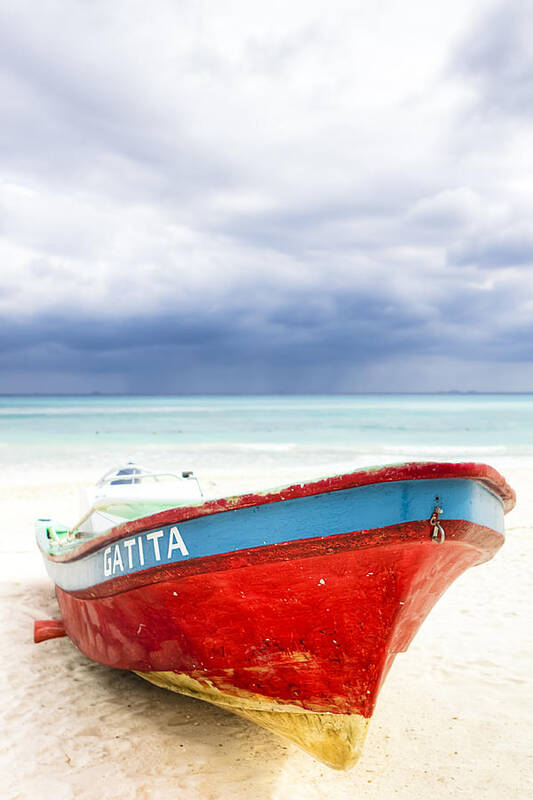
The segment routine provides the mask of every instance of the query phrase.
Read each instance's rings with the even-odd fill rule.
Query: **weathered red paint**
[[[221,690],[234,695],[252,693],[319,712],[372,714],[378,691],[397,651],[405,650],[434,603],[454,579],[467,568],[490,558],[504,541],[497,532],[468,522],[446,520],[446,540],[442,545],[431,541],[428,522],[412,522],[372,531],[290,543],[175,564],[124,577],[83,592],[71,593],[56,589],[67,634],[82,651],[92,659],[111,666],[142,671],[169,670],[186,673],[200,681],[207,680]],[[508,486],[488,467],[483,476],[476,475],[504,495]],[[458,465],[453,465],[453,477],[466,477],[472,465],[461,465],[463,474],[458,476]],[[445,477],[445,468],[436,473],[427,469],[424,478]],[[120,528],[120,535],[138,530],[132,522]],[[164,513],[156,515],[158,525],[164,524]],[[511,489],[506,501],[512,503]]]

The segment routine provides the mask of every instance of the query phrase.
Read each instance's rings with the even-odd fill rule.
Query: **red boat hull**
[[[130,576],[128,585],[112,582],[77,593],[56,589],[63,619],[69,638],[90,658],[110,666],[144,672],[161,671],[181,672],[226,694],[240,697],[257,696],[315,712],[371,716],[380,686],[396,653],[406,649],[426,615],[451,582],[469,567],[491,558],[504,540],[498,532],[469,522],[447,520],[445,544],[437,544],[428,537],[428,522],[405,523],[380,530],[348,534],[206,558],[150,571],[150,583],[143,583],[143,573]]]
[[[514,493],[499,474],[486,465],[429,463],[400,465],[361,471],[263,493],[214,500],[195,506],[179,507],[127,522],[89,540],[68,540],[65,550],[50,540],[48,520],[40,520],[37,538],[56,589],[65,629],[72,641],[91,659],[109,666],[136,671],[151,683],[220,705],[288,738],[333,767],[346,768],[357,761],[379,690],[396,653],[406,649],[425,617],[448,586],[469,567],[490,559],[503,543],[503,514],[514,505]]]

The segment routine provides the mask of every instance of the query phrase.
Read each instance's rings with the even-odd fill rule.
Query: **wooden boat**
[[[182,505],[130,519],[98,533],[84,531],[83,523],[68,531],[41,519],[36,536],[49,574],[55,583],[62,621],[36,623],[36,641],[65,633],[87,657],[111,667],[132,670],[155,685],[213,703],[283,735],[333,768],[347,768],[357,761],[381,686],[397,652],[404,651],[441,593],[467,568],[490,559],[503,543],[503,514],[514,506],[514,492],[493,468],[481,464],[415,463],[364,470],[266,492]],[[135,515],[135,502],[129,497],[129,514]]]

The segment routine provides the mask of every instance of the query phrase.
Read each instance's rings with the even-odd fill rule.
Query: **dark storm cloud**
[[[504,283],[500,283],[488,288],[478,288],[463,286],[460,294],[450,291],[444,293],[439,302],[437,333],[441,338],[446,352],[451,353],[455,352],[460,358],[492,361],[494,366],[506,361],[525,362],[533,359],[533,315],[513,313],[520,309],[516,301],[516,290]]]
[[[158,352],[187,352],[191,358],[211,359],[241,359],[244,364],[258,358],[274,363],[282,358],[287,364],[320,360],[361,363],[380,355],[428,347],[433,336],[427,319],[420,315],[408,313],[389,291],[376,290],[368,294],[332,291],[318,299],[315,293],[297,293],[279,300],[274,307],[263,307],[257,298],[252,308],[247,306],[245,297],[238,298],[229,314],[227,309],[215,312],[196,308],[180,314],[164,314],[121,318],[61,315],[35,317],[28,321],[11,322],[0,328],[3,362],[13,365],[21,355],[42,348],[51,353],[61,349],[65,359],[97,358],[101,355],[115,355],[118,360],[134,356],[136,351],[153,352],[153,358],[159,358]]]
[[[325,304],[317,301],[316,296],[303,294],[280,301],[275,310],[263,309],[257,300],[252,309],[242,305],[234,305],[229,314],[227,310],[212,312],[196,308],[185,313],[115,318],[108,316],[71,316],[67,313],[56,316],[33,317],[30,321],[9,322],[0,328],[3,358],[40,346],[60,347],[78,354],[118,353],[121,358],[126,351],[157,349],[161,348],[207,350],[233,357],[253,358],[257,354],[276,357],[282,354],[288,359],[302,356],[308,349],[311,356],[318,354],[342,361],[350,354],[358,361],[363,361],[385,351],[399,351],[407,344],[414,346],[419,338],[417,328],[426,321],[407,313],[400,305],[394,306],[385,293],[380,300],[377,291],[368,296],[331,292]]]
[[[5,371],[22,366],[42,375],[58,370],[73,373],[80,369],[86,376],[123,375],[129,391],[189,392],[220,391],[335,391],[342,388],[341,376],[350,368],[362,369],[383,359],[397,360],[397,367],[391,371],[388,389],[394,389],[405,356],[432,358],[452,356],[458,359],[525,360],[532,358],[533,323],[513,323],[498,331],[498,325],[487,325],[487,319],[495,319],[501,298],[497,292],[466,291],[461,298],[451,295],[441,298],[439,308],[408,312],[389,290],[366,295],[331,292],[326,305],[313,295],[288,298],[273,312],[264,311],[251,317],[246,308],[233,308],[233,314],[187,314],[180,316],[139,317],[122,319],[84,317],[41,318],[0,329],[3,346],[0,364]],[[484,334],[472,337],[471,330],[476,327]]]

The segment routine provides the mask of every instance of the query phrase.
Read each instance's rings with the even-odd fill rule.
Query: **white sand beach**
[[[468,571],[455,583],[429,616],[407,653],[398,656],[380,696],[361,760],[354,769],[344,774],[328,769],[292,745],[250,723],[208,705],[153,687],[134,675],[90,662],[65,638],[33,645],[33,619],[58,617],[54,591],[33,540],[33,520],[51,508],[61,520],[75,519],[78,486],[95,478],[93,474],[48,473],[13,472],[2,485],[3,533],[1,541],[2,680],[1,796],[14,800],[33,798],[61,800],[181,798],[204,800],[223,798],[274,800],[329,798],[411,798],[500,798],[524,800],[533,796],[531,772],[533,700],[530,681],[532,665],[531,616],[533,593],[531,538],[533,531],[533,474],[527,467],[502,470],[518,494],[517,508],[506,518],[508,538],[492,562]],[[227,472],[212,479],[223,492],[233,479]],[[253,478],[267,486],[281,481],[266,473]]]

